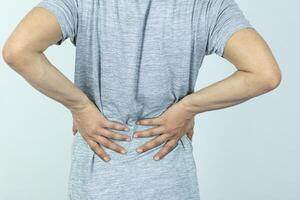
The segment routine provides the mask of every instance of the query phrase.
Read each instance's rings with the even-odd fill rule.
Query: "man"
[[[43,0],[24,17],[7,41],[3,51],[4,60],[34,87],[41,92],[66,106],[71,111],[74,121],[73,129],[76,134],[73,149],[69,199],[99,199],[103,200],[128,199],[151,199],[190,200],[199,199],[196,171],[192,154],[192,138],[195,114],[236,105],[254,97],[272,90],[279,85],[281,78],[279,67],[268,45],[251,25],[233,0],[175,1],[171,0],[161,1],[150,0],[140,1],[126,0],[122,1],[94,0]],[[201,90],[193,92],[199,68],[205,56],[214,53],[231,62],[238,69],[232,75]],[[43,52],[53,44],[59,45],[69,37],[76,48],[75,84],[71,82],[51,64]]]

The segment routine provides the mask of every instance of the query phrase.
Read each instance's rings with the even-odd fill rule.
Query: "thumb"
[[[75,134],[79,131],[78,130],[75,124],[74,123],[72,127],[73,135],[77,135]]]
[[[187,132],[187,135],[192,142],[192,139],[194,132],[193,128],[191,129]]]

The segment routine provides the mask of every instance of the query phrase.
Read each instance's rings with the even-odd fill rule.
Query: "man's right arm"
[[[59,22],[55,16],[45,8],[35,7],[25,16],[17,26],[6,42],[2,51],[3,57],[7,64],[24,78],[30,84],[36,89],[47,96],[59,102],[68,108],[72,112],[73,118],[80,133],[94,152],[98,154],[102,159],[108,161],[108,156],[99,144],[103,144],[104,146],[120,153],[127,150],[108,139],[127,140],[128,136],[124,134],[119,134],[107,129],[126,130],[126,126],[120,123],[107,120],[97,108],[82,91],[78,88],[54,66],[52,65],[43,53],[48,47],[56,43],[62,39],[63,35]]]
[[[34,88],[51,98],[65,105],[68,109],[73,110],[89,102],[89,100],[85,94],[80,90],[69,80],[54,66],[48,60],[43,52],[50,46],[58,42],[62,38],[62,33],[59,25],[55,17],[48,11],[46,9],[37,7],[32,9],[21,21],[17,26],[6,42],[2,51],[3,57],[7,64],[29,82]]]

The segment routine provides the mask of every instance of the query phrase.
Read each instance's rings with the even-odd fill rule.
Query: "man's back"
[[[131,125],[139,118],[147,118],[157,116],[172,104],[177,102],[186,95],[193,92],[198,72],[207,49],[214,45],[222,45],[223,40],[217,41],[209,35],[215,31],[222,31],[214,34],[227,34],[242,27],[234,25],[250,26],[236,5],[229,1],[213,0],[215,1],[200,0],[184,1],[164,0],[145,0],[141,1],[131,0],[122,1],[118,0],[109,1],[105,0],[69,0],[57,1],[57,4],[53,4],[53,0],[45,0],[39,4],[46,7],[56,13],[65,13],[59,15],[63,28],[76,46],[75,84],[89,96],[107,118]],[[231,18],[233,19],[228,25],[226,20]],[[217,15],[224,10],[224,15]],[[231,14],[235,14],[234,19]]]
[[[280,75],[274,59],[266,44],[252,28],[240,32],[228,42],[234,33],[251,26],[234,0],[163,0],[114,0],[43,0],[35,7],[44,7],[32,11],[19,26],[9,41],[4,53],[5,60],[21,73],[38,89],[49,96],[63,103],[72,113],[74,124],[79,133],[75,136],[72,151],[72,164],[70,172],[69,199],[114,200],[118,199],[143,200],[153,199],[188,200],[199,200],[199,192],[192,141],[186,134],[192,132],[196,113],[227,107],[238,103],[275,87],[278,83]],[[204,57],[214,53],[228,59],[240,70],[226,80],[195,93],[194,88],[198,72]],[[60,44],[69,37],[76,48],[75,85],[66,79],[46,58],[43,51],[52,44]],[[20,53],[25,49],[25,54]]]

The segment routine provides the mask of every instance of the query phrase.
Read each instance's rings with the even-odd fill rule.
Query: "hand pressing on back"
[[[110,139],[120,140],[124,140],[128,141],[130,139],[127,135],[114,132],[108,129],[123,130],[128,130],[128,127],[118,122],[109,121],[101,112],[95,105],[94,103],[90,102],[85,104],[79,108],[74,109],[73,108],[71,112],[73,117],[73,126],[72,128],[74,136],[78,131],[89,146],[99,157],[105,161],[109,161],[110,159],[109,157],[101,146],[102,145],[119,153],[124,154],[126,153],[126,149],[112,141]]]
[[[142,137],[157,136],[137,148],[137,152],[141,153],[151,149],[160,145],[164,143],[163,147],[161,149],[158,153],[154,155],[154,159],[158,160],[162,158],[167,154],[174,148],[181,137],[186,133],[188,137],[192,142],[193,131],[194,125],[194,117],[195,115],[191,113],[186,110],[184,105],[180,102],[178,102],[169,107],[166,111],[159,116],[154,118],[142,119],[138,120],[136,124],[147,125],[157,125],[157,126],[141,131],[137,131],[134,133],[134,137]]]

